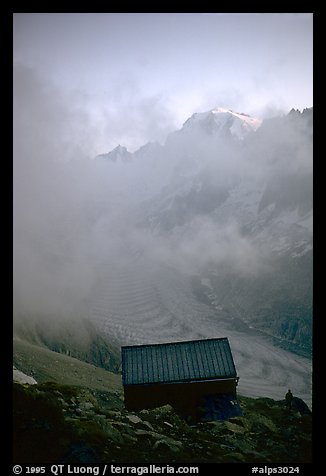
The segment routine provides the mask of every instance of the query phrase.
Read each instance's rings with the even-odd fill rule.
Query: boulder
[[[142,426],[152,431],[154,431],[154,429],[152,425],[150,425],[152,424],[146,421],[142,421],[139,425],[138,423],[138,426]]]
[[[136,429],[135,432],[136,435],[142,436],[146,436],[151,438],[158,439],[164,438],[164,435],[156,432],[155,431],[151,431],[140,429]]]
[[[232,423],[229,421],[225,421],[224,424],[225,428],[233,433],[238,433],[242,434],[246,432],[247,431],[244,427],[234,423]]]
[[[171,405],[167,404],[166,405],[159,407],[154,410],[155,415],[158,417],[166,417],[167,415],[171,415],[175,413],[175,411],[173,407]]]
[[[272,432],[275,433],[278,431],[276,426],[272,420],[261,414],[257,413],[250,413],[250,416],[248,413],[247,417],[247,421],[249,425],[250,431],[256,433]]]
[[[132,414],[130,414],[125,417],[133,424],[135,424],[142,423],[142,419],[138,417],[139,416]]]
[[[93,403],[86,401],[88,402],[83,402],[79,403],[78,407],[80,411],[85,412],[89,411],[94,409],[94,407]]]
[[[154,443],[153,448],[153,449],[158,450],[163,449],[167,449],[175,453],[181,451],[182,447],[182,443],[179,441],[168,438],[165,438],[158,440]]]
[[[228,453],[223,456],[223,462],[231,463],[234,462],[244,462],[246,461],[244,455],[240,454],[242,453],[235,452],[231,452],[233,453]]]

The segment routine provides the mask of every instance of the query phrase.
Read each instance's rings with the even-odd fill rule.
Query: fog
[[[165,146],[154,145],[155,152],[134,154],[129,162],[107,161],[96,158],[98,131],[91,112],[80,95],[65,93],[27,67],[16,63],[14,70],[14,272],[14,317],[42,316],[46,318],[88,316],[88,306],[90,295],[99,278],[102,263],[112,264],[112,273],[129,263],[130,253],[126,251],[132,248],[152,262],[171,266],[184,276],[192,276],[213,263],[233,270],[245,276],[256,275],[270,264],[271,251],[268,246],[258,246],[251,236],[243,233],[241,217],[215,214],[212,202],[221,201],[231,185],[238,181],[261,194],[274,177],[309,175],[313,166],[311,144],[289,123],[280,124],[268,121],[245,143],[232,143],[226,139],[208,138],[206,133],[183,130],[167,135]],[[154,99],[138,111],[138,121],[134,121],[134,113],[126,121],[126,128],[132,127],[131,122],[139,122],[161,131],[171,126],[164,111],[158,114]],[[186,192],[194,177],[198,191],[207,190],[199,202],[197,196],[190,202]],[[186,198],[178,204],[172,194],[176,191]],[[115,125],[112,120],[104,125],[114,129]],[[117,122],[124,120],[120,115]]]
[[[14,315],[59,312],[72,312],[76,304],[80,302],[89,288],[91,277],[89,238],[89,215],[87,211],[88,202],[97,187],[88,176],[87,164],[88,156],[84,141],[92,129],[83,110],[72,98],[66,98],[62,93],[40,79],[31,70],[17,65],[14,71],[14,159],[13,163],[14,185],[13,195],[14,215]]]
[[[97,263],[115,255],[121,239],[133,233],[134,186],[133,171],[124,166],[108,169],[105,164],[96,163],[93,159],[98,135],[91,114],[85,106],[81,97],[64,93],[48,81],[39,77],[32,69],[17,64],[14,69],[14,156],[13,160],[14,186],[13,194],[14,216],[14,316],[48,315],[52,318],[57,314],[66,316],[89,313],[84,303],[93,284]],[[139,170],[138,176],[145,171]],[[146,110],[144,116],[149,117]]]

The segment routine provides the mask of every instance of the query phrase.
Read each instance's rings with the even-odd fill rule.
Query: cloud
[[[238,223],[232,219],[223,224],[216,221],[211,216],[199,215],[193,218],[189,224],[181,228],[177,228],[170,234],[159,237],[155,235],[147,239],[147,250],[153,260],[172,267],[186,275],[195,275],[205,271],[209,268],[222,269],[234,272],[239,276],[246,276],[257,275],[267,264],[267,256],[266,251],[259,249],[249,237],[244,236]]]
[[[152,95],[142,92],[138,81],[128,70],[124,73],[111,80],[103,94],[103,105],[96,108],[96,115],[98,116],[97,125],[99,133],[98,142],[98,153],[106,152],[113,149],[119,144],[127,147],[129,151],[133,152],[146,143],[152,141],[157,141],[164,142],[168,133],[176,128],[176,122],[174,112],[169,103],[168,96],[163,91]]]
[[[64,94],[34,74],[32,70],[21,65],[15,65],[14,74],[14,153],[13,162],[14,180],[13,184],[14,262],[14,310],[15,314],[58,311],[73,311],[75,304],[85,297],[90,281],[91,270],[87,263],[89,250],[88,217],[84,207],[87,203],[86,197],[93,184],[87,170],[87,155],[85,143],[86,131],[90,133],[91,129],[86,111],[81,106],[81,102]],[[74,161],[78,161],[78,168],[72,165]]]
[[[229,187],[236,181],[262,191],[269,180],[295,172],[304,174],[311,167],[310,150],[301,135],[288,124],[280,128],[271,121],[243,147],[239,144],[232,146],[223,140],[216,140],[203,134],[185,136],[179,133],[171,136],[165,147],[146,158],[137,156],[128,164],[94,160],[93,153],[103,141],[103,135],[113,138],[122,134],[136,147],[136,138],[164,136],[173,122],[170,107],[163,94],[146,98],[140,94],[137,85],[129,78],[114,98],[114,87],[109,95],[110,102],[103,110],[103,117],[93,113],[87,96],[80,93],[64,93],[44,78],[40,78],[33,70],[17,63],[14,72],[14,317],[35,315],[56,316],[88,315],[90,298],[103,276],[103,268],[107,269],[106,279],[110,280],[117,271],[132,265],[135,253],[141,253],[144,259],[157,265],[166,264],[187,275],[197,273],[209,266],[223,267],[245,276],[259,273],[269,260],[269,248],[259,247],[249,235],[244,233],[240,217],[218,215],[215,211],[227,196]],[[164,230],[156,225],[165,213],[171,221],[171,229]]]
[[[123,262],[124,258],[121,243],[133,233],[135,221],[135,209],[138,203],[133,194],[137,187],[137,180],[145,171],[141,164],[136,165],[139,170],[135,173],[135,167],[115,167],[93,160],[92,152],[97,148],[100,137],[97,120],[89,110],[87,98],[77,92],[65,93],[24,65],[16,64],[14,70],[14,155],[13,159],[14,181],[14,261],[13,265],[14,295],[14,316],[28,315],[69,316],[78,313],[88,314],[87,301],[96,280],[99,263],[110,260]],[[131,139],[143,130],[146,135],[152,127],[153,135],[165,128],[168,114],[161,103],[161,98],[135,99],[131,102],[131,84],[125,97],[120,97],[122,110],[117,114],[114,110],[106,127],[114,129],[135,132],[130,134]]]

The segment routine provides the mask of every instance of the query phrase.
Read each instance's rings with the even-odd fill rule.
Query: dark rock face
[[[208,409],[214,408],[213,415],[215,419],[218,406],[212,397],[206,401],[206,421],[195,424],[188,424],[169,404],[158,408],[136,412],[125,411],[122,401],[118,402],[114,394],[107,393],[104,407],[103,396],[84,388],[47,383],[31,386],[14,383],[14,462],[63,464],[70,463],[90,464],[109,461],[113,463],[173,464],[178,463],[233,462],[294,464],[311,462],[311,414],[306,413],[305,403],[299,399],[293,398],[295,408],[288,410],[284,401],[277,401],[267,398],[256,399],[239,397],[242,413],[222,420],[209,420]]]

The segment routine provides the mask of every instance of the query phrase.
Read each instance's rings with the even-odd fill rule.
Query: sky
[[[82,110],[90,126],[89,154],[105,153],[121,143],[133,152],[146,142],[158,140],[163,144],[168,133],[179,128],[195,112],[207,111],[216,107],[224,107],[262,118],[289,111],[292,107],[300,110],[313,105],[312,81],[313,77],[313,13],[102,13],[18,13],[13,16],[14,67],[26,68],[38,80],[51,87],[54,95],[64,95],[67,101]]]

